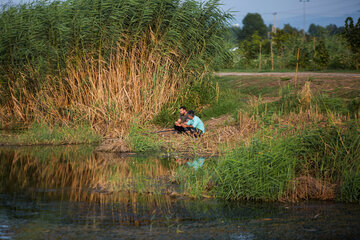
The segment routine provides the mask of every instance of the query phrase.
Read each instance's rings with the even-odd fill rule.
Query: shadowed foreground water
[[[94,181],[101,183],[106,179],[128,179],[137,176],[135,172],[154,178],[171,170],[172,166],[166,159],[123,157],[94,155],[91,148],[63,148],[39,150],[35,148],[19,149],[0,149],[0,239],[360,239],[360,204],[343,204],[331,202],[304,202],[295,204],[277,203],[225,202],[213,199],[193,200],[186,198],[172,198],[160,191],[137,193],[130,191],[113,192],[99,191],[91,187]],[[156,168],[149,167],[156,164]]]

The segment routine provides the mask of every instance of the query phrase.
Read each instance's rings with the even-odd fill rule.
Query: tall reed
[[[10,124],[10,120],[14,118],[21,122],[44,121],[52,124],[56,122],[65,124],[81,122],[87,122],[96,130],[104,134],[109,133],[110,129],[116,129],[117,133],[126,131],[131,117],[136,114],[141,119],[149,119],[159,112],[163,105],[179,98],[190,85],[197,81],[201,82],[215,57],[223,54],[221,34],[225,29],[230,15],[221,11],[218,7],[218,0],[201,3],[195,1],[165,0],[148,1],[144,0],[68,0],[66,1],[39,1],[15,6],[5,5],[0,13],[0,91],[1,117],[7,119],[1,124],[6,127]]]

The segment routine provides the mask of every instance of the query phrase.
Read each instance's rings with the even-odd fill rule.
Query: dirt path
[[[284,77],[293,77],[295,76],[295,72],[267,72],[261,73],[241,72],[217,72],[219,73],[215,73],[215,75],[220,76],[265,76]],[[332,77],[347,77],[360,78],[360,73],[330,73],[310,72],[298,72],[298,76],[301,77],[307,77],[312,76],[317,77],[315,76]]]

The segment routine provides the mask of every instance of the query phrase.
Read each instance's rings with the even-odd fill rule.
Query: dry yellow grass
[[[10,88],[12,93],[7,105],[3,106],[0,110],[3,127],[10,124],[5,117],[10,116],[26,124],[36,121],[46,122],[52,125],[56,124],[87,123],[99,133],[105,136],[116,136],[123,135],[129,127],[130,122],[134,116],[144,121],[149,120],[161,110],[162,106],[166,103],[175,101],[179,97],[179,93],[187,86],[187,78],[184,74],[183,65],[173,62],[170,56],[165,56],[158,50],[147,50],[146,43],[140,43],[130,50],[121,46],[110,58],[110,63],[106,63],[100,60],[94,59],[91,55],[83,58],[69,59],[67,65],[67,73],[61,77],[49,76],[38,91],[30,91],[21,81],[14,82]],[[28,70],[37,72],[32,68]],[[182,64],[186,64],[186,58]]]
[[[316,199],[321,200],[331,200],[336,197],[335,190],[336,185],[324,180],[315,179],[314,177],[310,176],[301,176],[294,179],[290,182],[288,192],[279,200],[287,201],[291,201],[296,202],[300,200]]]

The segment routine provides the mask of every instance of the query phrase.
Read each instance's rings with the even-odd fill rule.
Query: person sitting
[[[187,122],[189,119],[187,112],[187,110],[185,106],[181,106],[179,109],[180,115],[179,114],[179,118],[174,124],[174,128],[176,133],[182,133],[186,131],[186,130],[182,125],[182,124]]]
[[[189,119],[187,122],[182,124],[182,126],[190,131],[196,138],[201,136],[201,135],[205,133],[205,128],[203,123],[199,117],[197,116],[195,116],[194,111],[191,110],[187,112]]]

